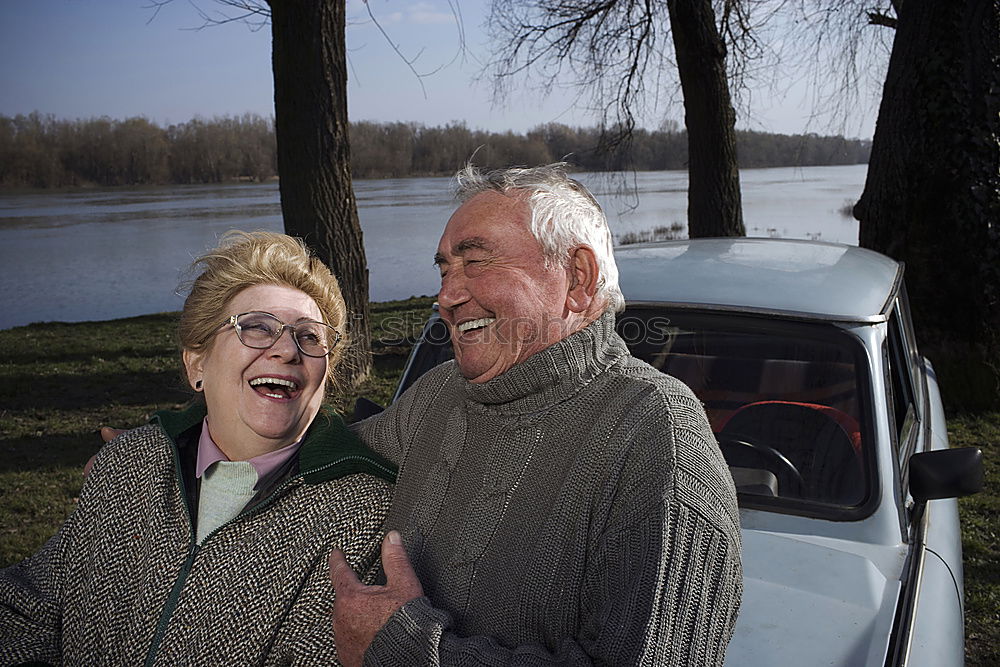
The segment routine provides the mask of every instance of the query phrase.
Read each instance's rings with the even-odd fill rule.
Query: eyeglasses
[[[232,316],[220,326],[233,325],[240,341],[245,346],[256,349],[268,349],[276,343],[286,328],[291,330],[293,339],[297,347],[304,355],[312,357],[326,357],[341,339],[341,334],[334,328],[324,323],[315,321],[304,321],[293,325],[281,322],[276,316],[265,312],[253,311]]]

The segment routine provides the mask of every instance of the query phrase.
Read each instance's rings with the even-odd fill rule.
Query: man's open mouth
[[[481,328],[495,322],[495,318],[479,318],[481,319],[472,320],[461,323],[457,327],[459,333],[464,333],[468,331]]]
[[[250,386],[258,393],[269,398],[282,399],[291,399],[298,395],[298,386],[296,382],[287,379],[264,376],[253,379],[249,381]]]

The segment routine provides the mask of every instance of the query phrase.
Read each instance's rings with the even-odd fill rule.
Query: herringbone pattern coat
[[[336,664],[331,621],[333,591],[328,576],[327,555],[337,545],[358,572],[367,572],[377,559],[381,529],[390,498],[392,469],[347,432],[338,417],[320,414],[300,450],[296,468],[277,490],[197,545],[180,479],[178,453],[170,433],[200,422],[198,412],[162,414],[149,425],[125,433],[102,449],[81,493],[79,505],[56,536],[31,558],[0,572],[0,665],[32,660],[71,665],[221,665]]]

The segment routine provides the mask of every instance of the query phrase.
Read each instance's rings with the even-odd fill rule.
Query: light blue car
[[[901,264],[880,254],[856,247],[809,241],[733,238],[692,240],[627,246],[615,251],[628,308],[618,318],[618,330],[636,356],[687,383],[701,399],[737,486],[741,511],[745,589],[739,620],[727,653],[727,665],[948,666],[964,664],[963,569],[956,497],[979,491],[983,482],[979,449],[949,449],[944,415],[933,368],[919,353],[911,323]],[[429,368],[452,356],[445,326],[434,314],[410,357],[396,396]]]

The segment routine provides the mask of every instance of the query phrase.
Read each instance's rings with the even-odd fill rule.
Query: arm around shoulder
[[[452,363],[444,363],[430,370],[408,389],[402,395],[397,402],[391,405],[384,411],[350,426],[351,430],[369,447],[395,464],[401,465],[405,457],[409,444],[410,434],[415,433],[419,423],[429,416],[432,407],[439,402],[441,391],[445,391],[457,372]]]

